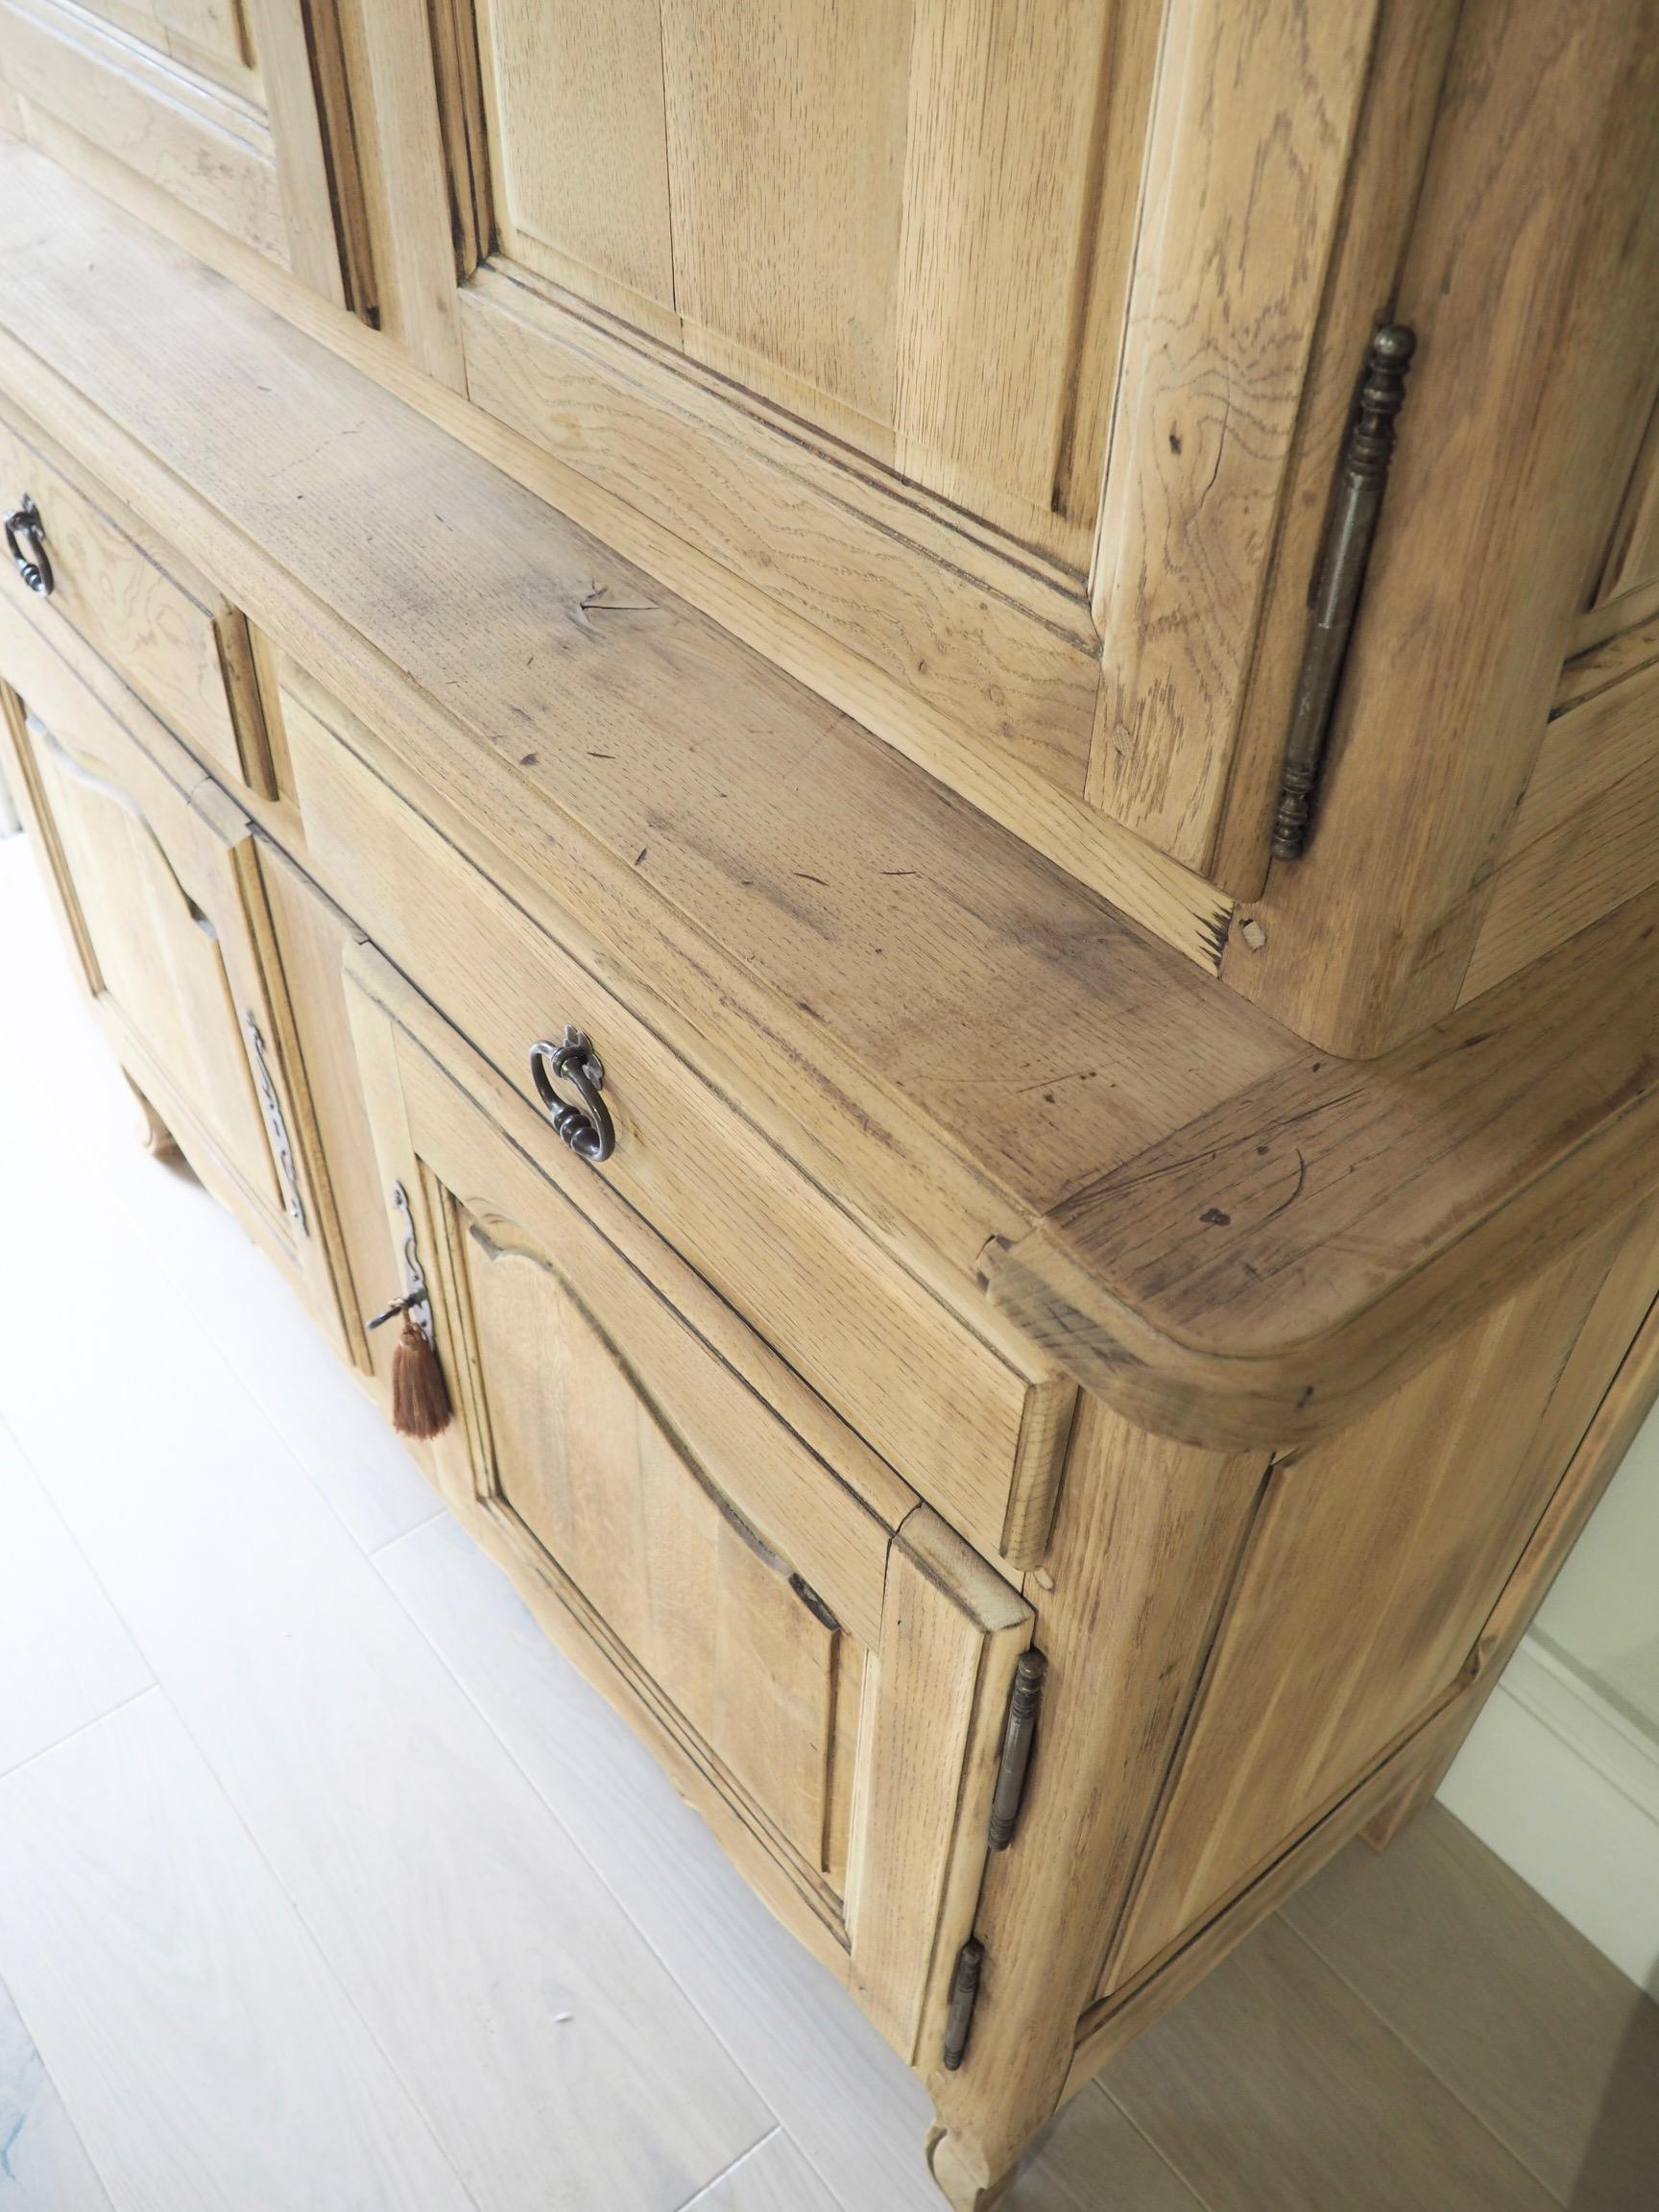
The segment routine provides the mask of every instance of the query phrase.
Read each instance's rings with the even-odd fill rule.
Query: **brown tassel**
[[[451,1422],[451,1407],[440,1362],[431,1340],[410,1313],[406,1312],[394,1358],[392,1376],[392,1423],[397,1433],[416,1439],[430,1439],[442,1433]]]

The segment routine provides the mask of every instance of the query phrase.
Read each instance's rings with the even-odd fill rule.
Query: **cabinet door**
[[[206,1184],[294,1282],[331,1334],[338,1332],[338,1308],[319,1215],[320,1166],[310,1154],[308,1110],[288,1044],[287,1008],[261,948],[268,929],[251,828],[217,787],[199,780],[186,797],[84,687],[65,676],[51,685],[50,721],[8,689],[0,692],[17,786],[93,1008],[123,1067]]]
[[[428,193],[434,226],[457,213],[462,278],[449,372],[470,396],[622,504],[589,508],[601,532],[1092,884],[1214,966],[1217,899],[1194,872],[1208,868],[1367,86],[1379,8],[1276,0],[1062,0],[1035,9],[971,0],[630,0],[598,15],[566,0],[444,0],[435,10],[438,98],[427,125],[449,165],[448,193]],[[1433,78],[1432,40],[1392,25],[1381,131],[1408,172],[1400,81]],[[1335,330],[1327,410],[1347,407],[1368,322]],[[390,33],[377,86],[396,101],[399,61]],[[1188,781],[1164,758],[1172,744],[1200,764]],[[420,127],[411,103],[395,137],[407,150]],[[1387,290],[1365,272],[1366,314]]]
[[[355,186],[342,110],[325,121],[321,88],[340,84],[333,9],[292,0],[0,0],[0,76],[20,96],[27,133],[74,167],[83,145],[116,160],[340,303],[362,289],[363,269],[350,270]]]
[[[1031,1633],[1025,1602],[881,1463],[371,950],[349,956],[353,1026],[387,1203],[386,1298],[404,1288],[411,1253],[422,1271],[455,1419],[433,1448],[437,1478],[457,1516],[508,1569],[544,1624],[644,1735],[770,1903],[843,1976],[905,2056],[939,2043],[950,1960],[969,1932],[984,1862],[990,1790],[1014,1662]]]

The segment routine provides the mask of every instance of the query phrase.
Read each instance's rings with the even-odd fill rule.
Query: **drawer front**
[[[341,1314],[324,1225],[323,1180],[279,972],[267,951],[269,925],[251,827],[176,745],[177,782],[35,635],[7,611],[0,612],[0,671],[17,689],[0,686],[8,765],[93,1009],[121,1064],[211,1190],[290,1278],[329,1334],[338,1339]]]
[[[0,421],[0,496],[12,529],[0,588],[50,637],[65,623],[113,667],[216,773],[265,798],[275,796],[246,623],[136,521],[81,482],[60,457]],[[25,579],[24,566],[39,572],[35,586]]]
[[[526,1101],[537,1102],[528,1047],[574,1024],[590,1038],[607,1071],[603,1094],[616,1127],[616,1151],[601,1167],[575,1169],[622,1192],[949,1519],[983,1550],[1022,1566],[1042,1555],[1075,1393],[1068,1381],[982,1335],[900,1264],[814,1181],[389,787],[355,748],[374,741],[337,708],[284,685],[280,698],[285,741],[312,863],[373,940],[435,1000]]]
[[[451,1507],[514,1575],[531,1604],[673,1767],[758,1887],[844,1975],[906,2057],[941,2027],[938,1947],[965,1939],[984,1862],[987,1799],[1013,1664],[1031,1628],[1025,1602],[933,1515],[626,1205],[595,1180],[576,1202],[559,1141],[371,948],[349,954],[352,1027],[387,1206],[387,1299],[403,1286],[410,1221],[454,1416],[432,1449],[437,1477]]]

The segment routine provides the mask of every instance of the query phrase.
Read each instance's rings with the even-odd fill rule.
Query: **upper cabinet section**
[[[423,199],[410,151],[429,132],[459,287],[444,309],[407,243],[406,341],[419,357],[602,494],[583,517],[1076,876],[1214,968],[1229,903],[1210,880],[1303,405],[1314,388],[1329,460],[1409,205],[1406,182],[1385,200],[1386,271],[1367,265],[1332,335],[1330,373],[1310,381],[1317,331],[1371,87],[1394,163],[1419,162],[1448,43],[1443,7],[1391,27],[1388,69],[1377,69],[1379,8],[1267,0],[1060,0],[1035,8],[949,0],[631,0],[598,13],[564,0],[445,0],[435,12],[433,85],[411,87],[393,0],[368,36],[382,166],[411,208]]]
[[[121,198],[120,170],[129,171],[338,303],[370,307],[367,268],[347,204],[353,197],[335,20],[330,5],[309,8],[299,0],[0,0],[0,78],[16,98],[27,134],[71,167],[83,168]],[[336,87],[337,115],[325,117],[324,86]]]
[[[1659,878],[1659,659],[1644,634],[1659,616],[1659,175],[1652,156],[1659,0],[101,0],[121,22],[63,0],[0,0],[0,60],[31,137],[114,195],[142,173],[141,211],[298,318],[643,572],[628,595],[581,599],[582,636],[645,637],[657,590],[686,600],[1122,912],[1303,1035],[1348,1056],[1384,1052]],[[300,301],[275,260],[379,325],[384,344]],[[1623,782],[1640,754],[1640,809]]]

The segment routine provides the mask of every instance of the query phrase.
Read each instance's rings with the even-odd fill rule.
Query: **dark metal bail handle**
[[[18,507],[5,517],[3,524],[7,549],[22,579],[29,589],[42,596],[50,596],[55,587],[54,573],[45,546],[45,531],[41,516],[32,496],[25,493]]]
[[[605,1069],[583,1031],[567,1025],[561,1045],[543,1039],[530,1046],[529,1062],[536,1088],[556,1133],[577,1154],[593,1165],[609,1160],[615,1148],[615,1129],[608,1108],[601,1095]],[[556,1086],[563,1082],[576,1093],[578,1104],[564,1099]]]

